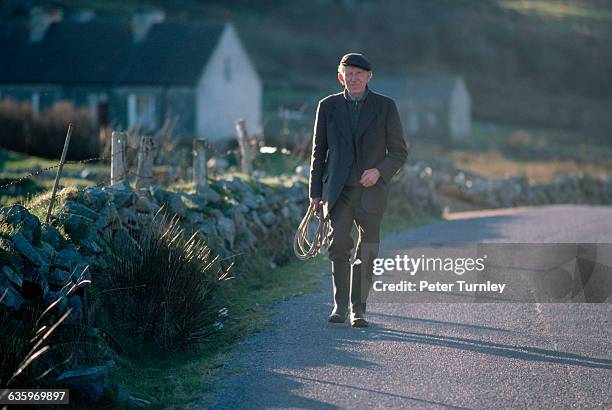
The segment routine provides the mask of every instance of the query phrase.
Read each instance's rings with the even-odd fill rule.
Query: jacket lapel
[[[344,100],[344,98],[341,94],[335,101],[335,108],[333,118],[334,123],[337,131],[346,144],[353,145],[352,138],[350,131],[350,126],[348,109]]]

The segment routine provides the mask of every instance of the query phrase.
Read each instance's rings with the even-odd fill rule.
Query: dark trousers
[[[380,237],[380,226],[382,215],[366,212],[361,205],[361,195],[364,188],[360,186],[345,186],[339,198],[330,211],[330,225],[331,223],[329,255],[332,265],[332,275],[334,306],[334,313],[345,313],[350,305],[352,311],[365,310],[367,298],[372,281],[373,260],[378,256]],[[354,243],[351,233],[354,222],[357,227],[358,237],[355,262],[351,264],[350,258]]]

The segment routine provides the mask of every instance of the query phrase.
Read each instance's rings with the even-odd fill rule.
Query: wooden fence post
[[[127,135],[122,132],[112,132],[111,143],[111,186],[124,180],[126,176],[126,154],[125,149],[127,146]]]
[[[73,128],[73,124],[69,123],[66,137],[65,142],[61,156],[60,162],[56,176],[50,201],[45,221],[46,224],[49,224],[51,213],[53,209],[55,198],[64,164],[72,133]]]
[[[194,139],[193,144],[193,180],[198,194],[203,194],[208,186],[208,173],[207,166],[206,143],[206,139]]]
[[[244,174],[251,175],[252,173],[252,162],[254,158],[255,154],[255,149],[254,145],[250,142],[246,128],[245,121],[244,119],[239,119],[236,123],[236,128],[241,155],[241,169]]]
[[[153,182],[153,138],[150,136],[141,136],[138,154],[138,159],[136,183],[136,187],[137,189],[150,187]]]

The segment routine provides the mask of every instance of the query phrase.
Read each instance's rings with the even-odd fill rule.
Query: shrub
[[[89,280],[84,279],[85,269],[76,282],[69,282],[62,288],[57,297],[47,308],[39,303],[28,303],[15,313],[0,304],[0,353],[0,389],[12,387],[27,388],[55,387],[60,388],[55,380],[63,368],[68,368],[69,364],[78,365],[81,360],[74,360],[74,353],[83,349],[79,342],[73,338],[74,333],[61,326],[71,313],[70,308],[62,312],[58,310],[64,300],[84,285],[90,284]],[[0,301],[8,295],[6,290],[0,297]]]
[[[221,269],[217,257],[213,258],[209,247],[194,235],[188,237],[180,226],[177,217],[171,218],[165,213],[158,212],[149,225],[142,228],[137,240],[107,240],[108,287],[101,291],[102,305],[106,313],[106,328],[117,340],[122,341],[128,353],[135,353],[137,348],[144,346],[163,353],[169,353],[198,345],[207,341],[221,326],[221,320],[225,313],[219,300],[215,297],[221,283],[228,278],[228,272]]]
[[[76,160],[94,157],[98,155],[99,151],[98,135],[95,131],[87,109],[83,108],[77,109],[69,102],[58,102],[48,109],[38,117],[34,116],[31,105],[26,102],[16,102],[10,99],[5,99],[0,102],[0,146],[11,150],[48,158],[59,158],[62,152],[69,121],[74,124],[71,142],[67,155],[68,159]]]

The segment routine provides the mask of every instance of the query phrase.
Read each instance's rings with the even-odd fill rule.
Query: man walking
[[[392,99],[369,90],[368,83],[372,76],[372,66],[362,54],[350,53],[343,56],[338,67],[338,80],[344,87],[344,92],[331,95],[321,100],[318,105],[314,128],[309,188],[310,206],[318,210],[322,205],[324,217],[329,217],[331,224],[329,254],[332,267],[334,308],[328,320],[333,323],[343,323],[347,320],[350,304],[350,319],[352,327],[367,327],[368,323],[365,317],[366,301],[371,284],[373,261],[377,256],[380,238],[380,225],[385,208],[390,180],[406,161],[407,151],[397,107]],[[351,264],[350,257],[354,244],[350,234],[354,222],[358,230],[358,238],[355,262]]]

